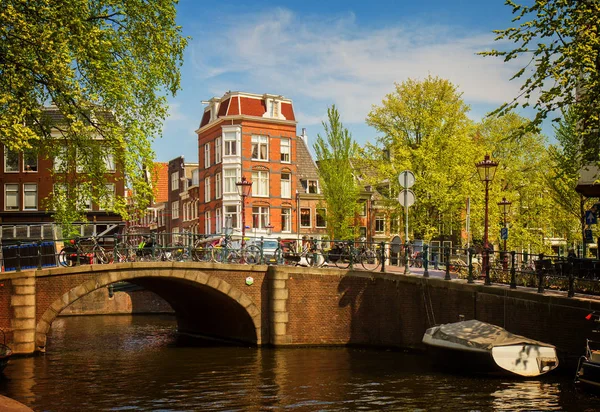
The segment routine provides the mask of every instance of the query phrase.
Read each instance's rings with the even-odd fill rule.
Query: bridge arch
[[[231,312],[225,314],[221,313],[216,319],[223,317],[230,322],[229,331],[233,336],[218,336],[260,346],[262,342],[262,327],[261,312],[258,305],[244,292],[222,279],[201,270],[179,267],[166,268],[153,266],[141,267],[137,266],[128,270],[108,269],[97,276],[69,290],[51,304],[36,324],[35,342],[37,350],[44,351],[49,331],[54,320],[69,305],[92,292],[119,281],[126,281],[143,286],[166,300],[174,310],[180,331],[204,333],[208,327],[209,336],[218,327],[224,327],[205,313],[197,313],[209,305],[218,303]],[[182,294],[186,295],[189,300],[182,302]],[[186,304],[191,305],[191,309],[186,308]],[[215,312],[218,308],[212,308]]]

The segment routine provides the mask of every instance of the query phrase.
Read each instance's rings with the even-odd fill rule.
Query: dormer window
[[[281,100],[282,96],[264,95],[266,111],[262,117],[269,118],[280,119],[285,120],[285,118],[281,112]]]

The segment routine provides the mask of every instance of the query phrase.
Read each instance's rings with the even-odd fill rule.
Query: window
[[[238,228],[238,208],[237,204],[232,206],[225,206],[225,221],[226,227],[233,228]]]
[[[179,217],[179,201],[175,201],[171,203],[171,213],[172,219],[178,219]]]
[[[383,216],[378,215],[375,219],[375,232],[378,233],[384,233],[385,231],[385,217]]]
[[[24,210],[38,210],[38,205],[37,184],[25,183],[23,187],[24,207],[23,205]]]
[[[194,169],[192,172],[192,186],[198,186],[199,184],[199,171],[198,169]]]
[[[317,208],[316,211],[316,225],[314,225],[318,228],[325,228],[326,226],[326,209],[322,208]]]
[[[106,192],[99,201],[100,202],[99,207],[100,210],[110,210],[112,209],[114,205],[115,189],[115,185],[111,183],[107,183],[105,187]]]
[[[281,144],[280,153],[280,158],[281,162],[288,163],[291,161],[290,152],[290,139],[288,138],[282,138],[281,141],[280,146]]]
[[[308,180],[308,186],[307,193],[314,194],[320,193],[318,191],[318,181],[316,180]]]
[[[63,146],[61,147],[60,147],[57,154],[54,159],[54,170],[58,172],[65,172],[67,157],[67,147]]]
[[[225,169],[223,170],[224,176],[224,188],[223,192],[226,193],[237,193],[237,189],[236,184],[237,178],[238,172],[237,174],[237,169],[231,168],[229,169]]]
[[[222,148],[221,137],[217,137],[215,140],[215,162],[216,164],[221,163],[222,159]]]
[[[367,206],[366,201],[360,201],[359,204],[359,210],[360,216],[366,216],[367,214]]]
[[[215,175],[215,197],[216,199],[220,199],[222,196],[222,183],[221,174],[220,172]]]
[[[292,221],[291,208],[282,208],[281,215],[282,228],[282,232],[291,232]]]
[[[212,233],[211,230],[211,213],[210,211],[206,211],[205,214],[205,234],[209,234]]]
[[[310,228],[311,226],[311,209],[307,208],[301,208],[300,211],[300,226],[306,228]]]
[[[178,190],[179,188],[179,172],[175,172],[171,173],[171,190]]]
[[[10,210],[19,210],[19,184],[5,184],[5,210],[9,211]]]
[[[222,212],[220,208],[217,208],[215,212],[215,232],[217,233],[221,233],[222,231]]]
[[[223,137],[224,141],[224,156],[236,156],[237,154],[237,149],[236,132],[226,132]]]
[[[19,172],[19,153],[15,151],[10,150],[5,145],[4,150],[5,155],[4,158],[5,162],[4,169],[5,172]]]
[[[268,160],[268,136],[253,135],[251,139],[252,147],[252,159],[255,160],[264,160],[264,161]]]
[[[282,173],[281,176],[281,197],[284,198],[291,198],[291,177],[290,173]]]
[[[32,150],[26,150],[23,154],[23,171],[28,172],[37,172],[38,170],[38,156],[36,151]]]
[[[269,171],[252,171],[252,179],[253,183],[252,188],[252,195],[259,197],[269,197]]]
[[[104,155],[104,160],[105,168],[107,172],[114,172],[117,170],[116,169],[114,161],[114,157],[113,153],[108,153]]]
[[[206,143],[204,147],[204,158],[205,168],[209,168],[210,166],[210,143]]]
[[[256,206],[252,208],[253,228],[258,229],[265,229],[269,224],[269,207],[265,206]]]
[[[211,187],[210,182],[210,177],[206,177],[205,180],[205,185],[204,192],[205,190],[204,197],[204,201],[208,203],[211,199],[211,195],[210,191]]]

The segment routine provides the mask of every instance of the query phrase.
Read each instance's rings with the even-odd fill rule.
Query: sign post
[[[400,185],[403,189],[399,196],[399,202],[404,206],[405,218],[405,268],[404,272],[406,275],[409,271],[408,266],[408,254],[407,256],[408,248],[408,208],[415,203],[415,196],[413,191],[408,189],[414,185],[415,181],[415,176],[410,170],[406,170],[401,172],[398,179]]]

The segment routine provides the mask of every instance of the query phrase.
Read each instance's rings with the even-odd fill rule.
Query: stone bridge
[[[125,281],[139,285],[163,298],[174,310],[179,332],[205,335],[257,346],[360,345],[394,348],[420,348],[425,329],[436,324],[454,322],[462,315],[467,319],[474,318],[504,327],[512,332],[554,344],[564,357],[578,358],[592,327],[584,316],[593,311],[600,311],[600,301],[584,296],[567,298],[565,293],[548,291],[543,294],[524,288],[512,290],[502,285],[467,284],[464,280],[448,280],[393,273],[374,273],[365,271],[257,265],[231,265],[191,262],[135,262],[110,265],[87,265],[69,268],[53,268],[0,274],[0,327],[8,332],[8,342],[16,353],[27,354],[45,350],[48,333],[54,320],[67,307],[82,297],[116,282]]]

